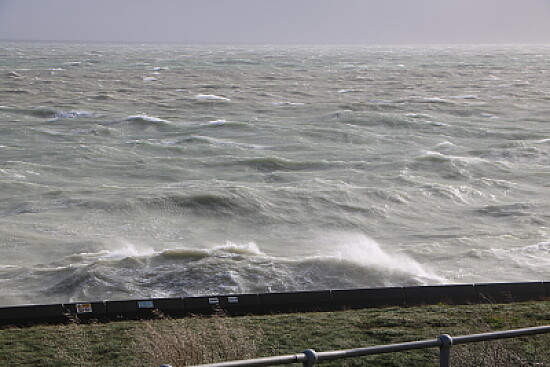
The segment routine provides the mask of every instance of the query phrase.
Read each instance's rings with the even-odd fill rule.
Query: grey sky
[[[0,0],[0,39],[25,40],[51,40],[141,42],[244,43],[373,44],[446,43],[550,43],[550,0],[194,0]]]

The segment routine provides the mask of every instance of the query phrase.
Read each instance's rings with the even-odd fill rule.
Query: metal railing
[[[550,326],[543,326],[541,327],[536,327],[487,333],[479,334],[475,334],[453,337],[447,334],[440,335],[435,339],[369,347],[353,349],[322,352],[316,352],[312,349],[308,349],[298,354],[225,362],[200,365],[200,367],[251,367],[270,366],[297,363],[302,363],[304,367],[312,367],[318,362],[379,354],[438,347],[440,351],[439,354],[439,367],[450,367],[450,350],[453,345],[457,345],[497,339],[510,338],[539,334],[550,333]],[[170,365],[163,365],[161,367],[167,367]]]

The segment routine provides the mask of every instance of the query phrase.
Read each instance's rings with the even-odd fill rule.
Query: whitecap
[[[446,98],[457,99],[465,99],[469,100],[474,99],[478,99],[478,96],[476,95],[458,95],[454,96],[450,96]]]
[[[112,243],[111,248],[103,253],[103,258],[110,259],[122,259],[130,257],[134,258],[137,257],[142,257],[149,256],[155,254],[155,251],[151,247],[145,246],[140,246],[123,239],[115,239],[113,245]]]
[[[439,143],[434,147],[439,148],[451,148],[457,146],[451,142],[448,141],[444,141]]]
[[[342,90],[338,90],[337,93],[357,93],[361,92],[360,90],[356,90],[340,89]]]
[[[143,77],[143,81],[148,82],[155,81],[158,79],[154,77]]]
[[[405,115],[406,117],[417,118],[430,118],[431,116],[427,114],[423,113],[406,113]]]
[[[168,122],[167,120],[161,119],[157,117],[151,116],[149,116],[145,114],[142,114],[138,115],[133,115],[126,118],[125,121],[136,121],[138,120],[150,122]]]
[[[304,103],[296,102],[273,102],[272,105],[279,106],[300,106],[304,105]]]
[[[417,102],[426,103],[448,103],[449,101],[443,98],[435,97],[430,97],[432,98],[427,97],[425,98],[418,99]]]
[[[230,99],[225,97],[211,94],[199,94],[195,96],[195,99],[201,101],[226,101],[226,102],[230,101]]]
[[[259,248],[256,243],[252,242],[245,244],[238,244],[233,242],[227,241],[225,245],[219,246],[213,248],[214,251],[221,251],[233,254],[242,255],[249,255],[260,256],[265,255]]]
[[[208,123],[209,125],[213,125],[218,126],[226,124],[227,121],[224,119],[219,119],[221,120],[217,120],[209,121]]]
[[[66,119],[81,118],[91,118],[100,116],[96,114],[88,111],[60,111],[56,113],[55,113],[53,117],[56,118]]]
[[[519,251],[524,252],[534,253],[538,252],[542,252],[550,254],[550,241],[546,242],[543,242],[533,245],[526,246],[519,249]]]
[[[249,149],[265,149],[266,146],[254,144],[239,143],[234,141],[206,136],[198,135],[193,135],[185,139],[188,141],[197,141],[204,142],[215,145],[228,146],[232,146],[240,148]]]

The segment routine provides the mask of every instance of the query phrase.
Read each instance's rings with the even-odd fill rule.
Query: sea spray
[[[340,261],[355,262],[366,268],[372,269],[382,274],[387,273],[389,278],[395,274],[409,277],[412,281],[425,284],[430,283],[442,283],[446,281],[445,279],[436,275],[418,262],[409,256],[402,254],[385,250],[375,241],[362,234],[356,233],[341,233],[331,235],[334,250]]]

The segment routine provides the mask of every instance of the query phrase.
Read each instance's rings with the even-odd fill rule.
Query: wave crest
[[[232,293],[282,292],[303,290],[415,285],[440,283],[445,280],[434,275],[422,265],[406,255],[388,252],[375,242],[360,234],[334,234],[323,239],[334,246],[328,254],[298,258],[271,256],[263,253],[255,243],[229,243],[208,249],[200,249],[183,247],[154,251],[147,247],[138,247],[121,240],[112,251],[101,251],[95,254],[84,254],[79,258],[63,259],[31,269],[3,269],[6,273],[14,272],[33,279],[25,283],[34,288],[27,290],[43,299],[53,294],[58,298],[54,301],[69,301],[101,298],[118,299],[157,296],[181,296]]]

